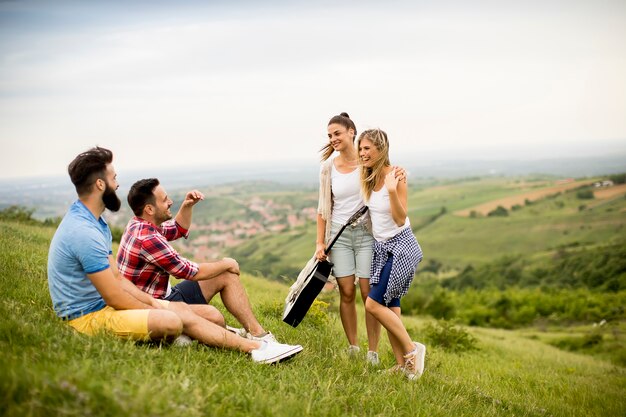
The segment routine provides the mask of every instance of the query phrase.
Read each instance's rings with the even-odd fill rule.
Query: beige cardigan
[[[326,246],[330,242],[331,226],[332,200],[331,177],[331,171],[333,162],[333,158],[329,158],[321,165],[319,184],[319,200],[317,213],[326,221],[325,236],[325,242]]]

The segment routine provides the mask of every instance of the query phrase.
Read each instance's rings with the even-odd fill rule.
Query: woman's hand
[[[406,171],[404,168],[398,166],[394,166],[391,168],[395,169],[395,176],[398,180],[398,182],[404,182],[406,183],[407,176]]]
[[[399,180],[396,175],[396,167],[392,167],[392,168],[385,176],[385,185],[388,191],[390,192],[394,192],[396,191]]]
[[[319,261],[323,261],[327,259],[327,255],[325,253],[325,245],[322,243],[318,243],[320,242],[316,243],[316,249],[315,256]]]

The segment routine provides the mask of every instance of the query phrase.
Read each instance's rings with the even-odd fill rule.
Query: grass
[[[626,414],[626,369],[592,357],[562,350],[526,333],[468,327],[467,332],[476,339],[477,349],[459,353],[429,343],[425,373],[420,380],[411,383],[398,375],[382,375],[365,365],[365,360],[352,360],[343,353],[346,343],[336,311],[336,293],[324,293],[321,298],[333,304],[327,312],[321,302],[296,330],[282,323],[280,316],[288,286],[243,274],[242,278],[260,321],[283,341],[303,344],[305,351],[291,361],[275,366],[255,365],[243,354],[204,347],[196,343],[179,349],[168,345],[132,343],[104,335],[90,338],[76,333],[54,317],[48,293],[45,268],[48,244],[54,229],[0,221],[0,342],[0,415],[5,416],[258,416],[381,416],[400,415],[423,416],[617,416]],[[404,317],[407,327],[416,339],[422,339],[428,319]],[[394,363],[388,341],[382,340],[381,359],[386,368]],[[362,320],[359,329],[362,350],[366,349]]]
[[[444,262],[447,266],[460,267],[470,264],[486,263],[504,255],[515,255],[534,256],[551,251],[558,247],[575,243],[589,244],[611,241],[618,237],[626,226],[626,219],[621,211],[626,207],[626,199],[619,198],[597,210],[578,210],[584,201],[577,199],[575,192],[566,192],[550,198],[546,198],[515,211],[510,211],[508,217],[491,217],[465,218],[447,214],[434,223],[418,232],[418,239],[424,250],[426,256]],[[503,178],[500,183],[487,182],[486,186],[497,187],[500,193],[506,190],[515,193],[511,188],[507,188],[507,183]],[[460,190],[469,195],[474,186],[460,184]],[[460,200],[456,200],[451,211],[472,206],[465,198],[467,205],[461,206],[456,205]],[[485,198],[482,202],[491,200],[494,192],[487,192],[489,198]]]
[[[595,323],[592,325],[581,325],[565,327],[559,326],[551,326],[547,331],[534,328],[523,329],[519,331],[519,334],[531,339],[541,341],[550,345],[558,347],[564,350],[581,353],[588,355],[623,366],[626,364],[626,344],[623,339],[626,334],[626,322],[615,322]]]

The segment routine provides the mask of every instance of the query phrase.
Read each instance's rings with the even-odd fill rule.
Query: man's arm
[[[137,288],[133,283],[121,276],[116,279],[118,279],[123,290],[127,293],[132,297],[145,304],[149,305],[153,308],[160,309],[165,308],[153,297]]]
[[[191,279],[195,281],[204,280],[209,279],[228,271],[229,272],[239,275],[240,271],[237,261],[231,258],[224,258],[218,261],[207,263],[202,263],[198,264],[198,271]]]
[[[107,305],[117,310],[138,309],[153,309],[152,305],[144,303],[125,291],[114,273],[111,267],[106,269],[92,274],[87,274],[87,276],[96,288],[104,300]]]
[[[113,258],[110,240],[106,243],[100,233],[90,228],[83,228],[82,233],[78,234],[77,238],[72,244],[78,260],[85,271],[98,271],[96,272],[87,272],[86,275],[99,293],[107,305],[117,310],[136,309],[149,309],[153,307],[150,304],[140,300],[125,291],[117,278],[118,274],[117,267]]]
[[[109,255],[109,262],[113,273],[115,277],[124,291],[136,299],[140,302],[151,306],[155,308],[162,308],[161,304],[158,303],[155,298],[137,288],[133,283],[121,276],[112,255]]]
[[[199,264],[188,260],[180,255],[169,243],[164,236],[154,234],[142,241],[142,255],[145,261],[158,266],[169,274],[179,279],[184,279],[198,281],[212,278],[227,271],[236,274],[240,274],[238,262],[231,258],[224,258],[218,261]]]
[[[175,217],[175,221],[182,227],[188,230],[191,226],[193,206],[200,201],[204,199],[204,195],[200,192],[196,190],[194,190],[187,193],[185,199],[181,205],[180,209]]]

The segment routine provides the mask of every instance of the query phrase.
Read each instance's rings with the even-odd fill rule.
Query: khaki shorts
[[[149,340],[148,323],[148,316],[151,309],[123,310],[116,310],[111,307],[107,306],[100,310],[83,316],[68,322],[69,325],[79,332],[89,335],[93,335],[102,332],[109,332],[114,334],[119,337],[137,340]],[[157,301],[167,307],[170,302],[163,300]]]
[[[367,231],[364,225],[360,224],[356,227],[348,226],[337,240],[330,252],[329,258],[333,265],[333,276],[340,278],[355,275],[356,278],[370,278],[374,239],[371,234]],[[331,231],[332,237],[336,235],[343,225],[336,223],[331,223]]]

